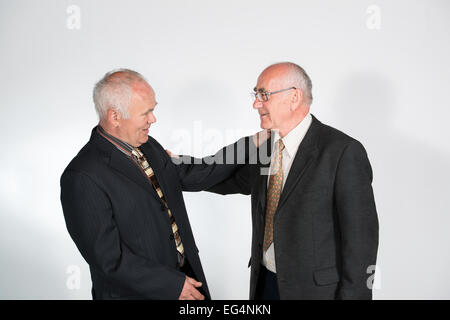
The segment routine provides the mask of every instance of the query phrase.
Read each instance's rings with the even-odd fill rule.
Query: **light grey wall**
[[[64,168],[86,141],[97,120],[91,97],[92,85],[108,70],[119,67],[133,68],[146,76],[157,93],[156,123],[149,133],[174,152],[206,155],[244,135],[259,130],[259,120],[248,95],[262,69],[271,63],[288,60],[302,65],[312,77],[314,100],[312,111],[320,120],[355,137],[365,145],[374,170],[374,187],[380,223],[379,269],[374,296],[378,299],[450,299],[449,201],[450,161],[449,127],[450,49],[450,1],[370,1],[358,0],[336,1],[206,1],[100,1],[76,0],[14,1],[0,0],[0,135],[2,139],[0,168],[0,299],[89,299],[91,286],[88,268],[66,231],[59,199],[59,178]],[[249,283],[248,261],[251,241],[250,199],[239,195],[223,197],[206,193],[185,193],[185,200],[213,299],[247,299]],[[77,290],[76,276],[70,267],[80,268],[80,286]]]

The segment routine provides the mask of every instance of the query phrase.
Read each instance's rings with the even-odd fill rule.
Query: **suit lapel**
[[[116,149],[111,151],[110,165],[114,170],[119,172],[146,190],[150,194],[155,198],[159,200],[159,198],[151,184],[133,161],[120,151]]]
[[[143,145],[140,148],[146,157],[149,164],[153,170],[159,185],[164,196],[167,202],[170,203],[169,196],[170,198],[168,185],[166,180],[166,176],[164,173],[165,167],[165,163],[163,162],[163,158],[153,146],[148,142]],[[159,196],[155,193],[159,200],[160,200]]]
[[[287,200],[297,184],[299,183],[307,170],[310,166],[317,155],[318,150],[317,145],[317,139],[319,135],[320,127],[320,122],[312,115],[312,123],[300,145],[293,162],[291,167],[285,184],[279,200],[278,209],[282,207],[282,206]]]
[[[161,153],[166,151],[160,151],[160,149],[150,141],[140,147],[141,151],[145,154],[146,158],[153,170],[163,195],[170,209],[172,214],[177,222],[182,239],[184,231],[182,227],[184,217],[181,215],[183,211],[175,209],[176,198],[172,199],[172,195],[174,194],[169,191],[173,190],[175,184],[179,184],[179,180],[170,180],[169,177],[173,175],[168,175],[166,170],[170,170],[170,168],[164,160],[171,161],[171,159],[165,154],[162,155]],[[158,195],[154,192],[153,192],[157,198],[161,203],[162,206],[162,201]],[[172,185],[172,188],[169,187]]]
[[[90,143],[100,150],[99,151],[105,155],[109,161],[108,160],[108,165],[115,171],[119,173],[135,183],[141,187],[154,197],[159,200],[158,196],[154,190],[151,184],[133,161],[120,151],[111,143],[108,141],[97,132],[97,126],[92,131],[90,141]]]

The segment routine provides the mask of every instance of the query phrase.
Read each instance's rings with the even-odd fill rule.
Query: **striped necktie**
[[[184,249],[175,219],[170,210],[161,189],[154,173],[147,160],[144,155],[138,147],[133,149],[131,153],[135,156],[138,163],[148,178],[151,182],[156,192],[167,210],[171,224],[173,234],[177,250],[180,255],[180,266],[184,265]]]

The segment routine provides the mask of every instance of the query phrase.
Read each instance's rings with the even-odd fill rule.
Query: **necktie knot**
[[[143,153],[141,151],[138,147],[134,147],[132,151],[130,152],[138,159],[139,159],[143,157]]]

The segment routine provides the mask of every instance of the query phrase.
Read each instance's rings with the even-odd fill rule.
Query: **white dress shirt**
[[[299,147],[310,126],[313,118],[309,112],[302,121],[284,137],[281,138],[285,147],[282,152],[282,168],[283,172],[282,191],[286,181],[292,164],[297,152],[300,152]],[[263,255],[262,264],[270,271],[276,273],[275,256],[274,243],[272,243]],[[280,137],[277,131],[272,131],[271,134],[273,137],[274,147],[276,143]],[[272,155],[272,160],[278,154],[278,150],[273,150]],[[269,171],[270,175],[272,172],[272,164],[276,161],[272,161]],[[268,185],[270,176],[268,176],[267,183]]]

